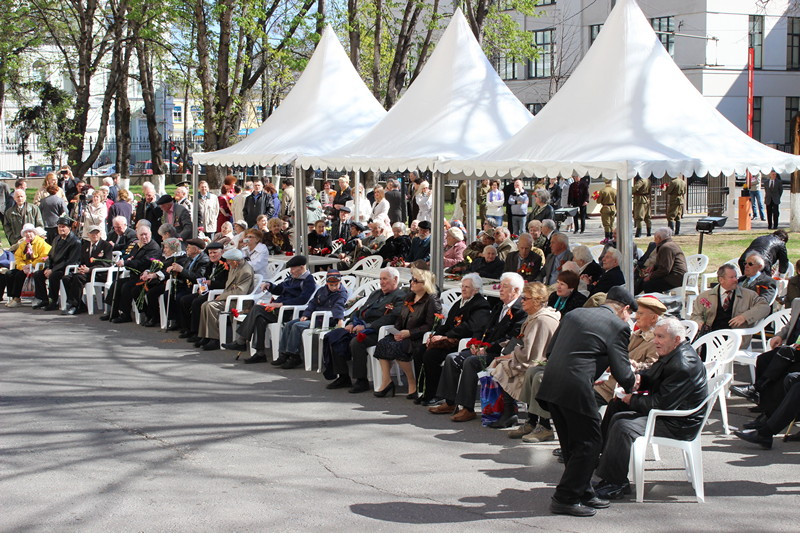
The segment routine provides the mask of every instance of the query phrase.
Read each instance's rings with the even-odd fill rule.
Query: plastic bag
[[[480,395],[482,418],[482,425],[486,426],[498,420],[502,415],[504,408],[504,402],[501,388],[491,375],[485,372],[479,373],[480,391]]]

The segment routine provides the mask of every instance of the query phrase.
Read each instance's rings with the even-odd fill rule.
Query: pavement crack
[[[147,432],[141,429],[126,426],[112,420],[101,418],[99,419],[108,425],[133,436],[142,438],[153,443],[159,447],[170,451],[174,453],[181,459],[192,459],[191,449],[179,446],[167,440]]]

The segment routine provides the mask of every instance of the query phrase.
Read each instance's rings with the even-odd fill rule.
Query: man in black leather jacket
[[[779,271],[781,275],[785,274],[788,268],[788,257],[786,245],[789,239],[787,232],[784,230],[777,230],[771,234],[758,237],[754,239],[740,257],[738,261],[740,271],[744,272],[744,264],[747,258],[752,252],[756,252],[764,258],[765,262],[763,272],[772,277],[772,267],[777,261],[779,264]]]
[[[661,319],[654,329],[654,342],[659,359],[648,369],[637,376],[637,394],[627,394],[618,401],[610,403],[608,409],[617,412],[611,416],[607,438],[604,443],[604,449],[596,474],[603,480],[594,488],[598,497],[606,499],[619,499],[626,493],[630,493],[630,485],[627,478],[630,452],[634,440],[644,434],[649,413],[652,409],[669,410],[693,409],[702,403],[707,394],[707,382],[705,368],[700,358],[685,338],[685,330],[676,318]],[[703,412],[687,417],[658,419],[655,429],[655,435],[682,440],[692,440],[701,429]],[[618,405],[617,409],[612,409],[613,403]]]

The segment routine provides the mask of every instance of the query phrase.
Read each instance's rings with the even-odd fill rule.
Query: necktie
[[[724,296],[723,303],[723,308],[726,312],[729,310],[730,304],[731,295],[731,291],[726,291]]]
[[[92,244],[91,243],[89,251],[90,259],[93,255],[94,249],[94,245]]]
[[[509,307],[506,305],[504,305],[501,311],[498,322],[502,320],[506,315],[508,311]]]

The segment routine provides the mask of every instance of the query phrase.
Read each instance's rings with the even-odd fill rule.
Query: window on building
[[[753,139],[760,141],[761,139],[762,109],[762,96],[754,96],[753,107]]]
[[[537,5],[540,6],[548,5],[552,5],[556,4],[556,0],[538,0]]]
[[[786,143],[791,146],[792,140],[792,128],[794,117],[800,114],[800,97],[786,97],[786,130],[785,135]]]
[[[590,34],[589,39],[590,37],[590,46],[594,43],[598,36],[603,26],[603,24],[593,24],[595,25],[590,25],[589,30]]]
[[[670,55],[674,57],[674,49],[675,35],[674,37],[675,26],[674,17],[671,16],[667,17],[659,17],[651,19],[651,23],[658,37]]]
[[[800,70],[800,17],[787,17],[787,70]]]
[[[499,56],[495,61],[495,68],[502,80],[512,80],[516,79],[516,64],[513,58],[509,58],[505,56]]]
[[[749,18],[749,46],[754,49],[754,68],[761,69],[763,64],[763,53],[764,31],[764,16],[756,15],[751,15]]]
[[[533,59],[528,62],[528,78],[546,78],[552,76],[555,50],[554,37],[555,29],[547,29],[543,30],[533,31],[534,44],[539,48],[539,56]]]
[[[183,116],[182,107],[180,106],[174,106],[172,115],[173,117],[173,123],[182,123],[183,121]]]
[[[500,11],[508,11],[513,9],[513,6],[511,0],[498,0],[497,3],[497,9]]]
[[[536,115],[541,111],[545,104],[546,103],[527,103],[529,104],[525,104],[527,108],[531,114]]]

